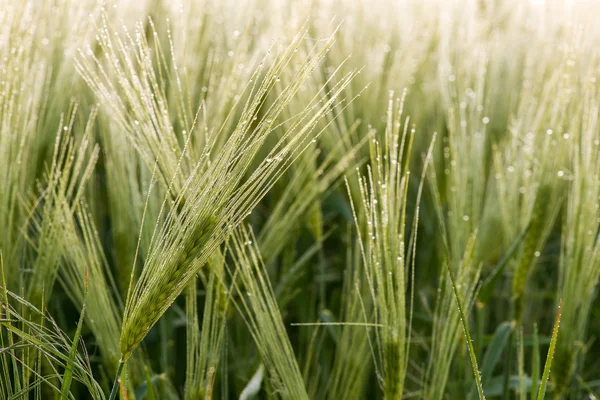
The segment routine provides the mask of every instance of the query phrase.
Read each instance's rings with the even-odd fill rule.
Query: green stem
[[[122,358],[119,361],[119,363],[116,375],[111,392],[109,398],[109,400],[114,400],[116,397],[118,391],[120,376],[123,370],[125,363]]]

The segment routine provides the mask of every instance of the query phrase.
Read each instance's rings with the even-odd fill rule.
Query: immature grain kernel
[[[217,300],[219,316],[224,319],[227,315],[228,307],[228,302],[227,293],[224,286],[220,284],[219,283],[218,290]]]

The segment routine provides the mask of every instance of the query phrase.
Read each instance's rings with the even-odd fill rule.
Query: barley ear
[[[124,321],[121,333],[120,346],[123,361],[127,361],[132,351],[137,348],[150,329],[160,317],[161,311],[165,306],[165,302],[190,265],[196,258],[206,244],[217,225],[215,217],[210,217],[203,220],[196,229],[196,234],[192,240],[186,243],[173,265],[166,265],[161,279],[152,281],[152,285],[140,296],[139,301]]]

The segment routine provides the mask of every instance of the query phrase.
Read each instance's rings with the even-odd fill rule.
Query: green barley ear
[[[164,304],[166,299],[172,292],[192,263],[207,243],[217,226],[217,220],[213,217],[209,217],[199,223],[190,237],[192,239],[185,242],[178,257],[175,262],[164,266],[162,280],[159,286],[161,290],[147,291],[142,294],[135,306],[137,311],[131,315],[129,320],[124,323],[121,333],[120,350],[124,360],[128,359],[130,354],[139,344],[160,316],[160,309]]]
[[[414,270],[419,205],[424,181],[424,175],[431,158],[435,134],[423,162],[423,175],[417,191],[416,204],[413,221],[407,221],[407,206],[410,177],[409,163],[416,129],[410,127],[410,119],[403,116],[405,93],[400,97],[395,97],[394,92],[390,90],[387,113],[387,125],[380,141],[374,129],[369,131],[370,164],[367,169],[367,175],[357,178],[360,189],[360,208],[356,209],[353,202],[351,202],[369,292],[374,309],[375,337],[376,350],[375,367],[385,399],[395,399],[402,396],[407,369],[412,319],[412,302],[413,290],[407,286],[407,278]],[[348,196],[352,195],[347,179]],[[411,234],[409,238],[404,238],[410,228]]]
[[[227,319],[227,311],[230,300],[224,286],[224,256],[218,251],[209,261],[207,274],[203,314],[201,325],[198,320],[197,290],[198,286],[196,279],[192,280],[186,291],[186,328],[187,350],[187,367],[184,399],[189,400],[204,398],[203,394],[208,391],[213,384],[215,373],[219,365],[225,336],[225,326]]]
[[[261,69],[248,85],[248,97],[238,124],[220,149],[214,148],[214,154],[203,155],[187,176],[176,165],[169,168],[173,173],[164,198],[163,209],[168,209],[165,204],[175,196],[175,203],[182,207],[172,207],[165,217],[160,216],[140,277],[135,281],[133,271],[127,298],[120,340],[122,360],[126,361],[148,332],[233,230],[243,221],[279,178],[321,132],[315,129],[321,117],[330,113],[343,98],[344,89],[357,72],[353,70],[325,89],[319,90],[313,101],[287,121],[286,127],[279,130],[276,120],[310,76],[331,46],[332,38],[315,43],[308,57],[291,80],[272,103],[264,103],[267,96],[280,81],[278,77],[294,56],[294,49],[303,42],[307,34],[305,30],[294,37],[290,47],[280,47],[263,80]],[[280,133],[272,145],[268,140],[275,130]],[[257,155],[267,147],[268,152],[263,160]],[[152,137],[153,131],[140,133]],[[248,121],[257,121],[254,125]]]
[[[273,208],[258,237],[259,247],[267,264],[281,253],[290,240],[295,239],[294,232],[303,216],[310,215],[309,224],[315,225],[315,230],[320,232],[322,222],[320,213],[312,208],[318,199],[332,191],[335,185],[345,173],[349,174],[358,162],[356,158],[359,151],[369,138],[365,135],[356,145],[351,145],[351,136],[356,134],[358,122],[347,132],[336,138],[338,141],[321,163],[317,161],[322,152],[315,146],[309,147],[296,164],[290,168],[290,172],[293,176],[277,203]],[[315,234],[318,242],[318,234]]]
[[[239,283],[234,281],[233,286],[241,299],[233,303],[242,316],[256,345],[270,380],[271,385],[276,393],[284,399],[294,399],[303,400],[309,398],[302,375],[283,320],[267,271],[257,247],[256,240],[252,232],[241,227],[233,232],[232,239],[228,247],[234,260],[235,270],[230,269],[230,276],[239,278]]]
[[[87,309],[85,317],[85,327],[92,333],[100,351],[100,360],[104,368],[112,374],[120,356],[119,336],[121,327],[122,302],[120,298],[116,298],[113,294],[119,292],[116,284],[110,275],[105,274],[110,269],[96,226],[89,212],[90,208],[83,200],[73,213],[73,218],[65,219],[61,232],[65,244],[64,263],[59,272],[59,280],[67,296],[77,308],[81,308],[85,302]],[[138,353],[128,364],[129,385],[135,385],[144,380],[147,364],[143,353]],[[86,276],[89,276],[89,295],[85,297],[85,288]]]
[[[600,105],[595,84],[584,88],[582,112],[578,115],[570,115],[571,131],[575,136],[571,149],[572,159],[570,164],[568,191],[561,230],[561,256],[559,262],[559,270],[558,297],[562,298],[562,306],[563,322],[561,328],[562,340],[558,342],[553,367],[554,392],[560,395],[566,395],[578,369],[584,366],[586,356],[583,345],[590,334],[590,317],[595,313],[597,298],[597,286],[600,276],[600,242],[597,236],[600,225],[598,201],[600,197],[600,166],[597,111]]]
[[[340,399],[361,398],[366,393],[368,376],[371,371],[371,364],[365,361],[369,359],[371,341],[366,339],[372,329],[368,324],[367,309],[371,310],[371,305],[366,305],[369,294],[367,285],[362,278],[364,273],[360,251],[360,246],[356,239],[351,238],[352,231],[348,229],[346,240],[348,244],[346,251],[346,267],[343,286],[341,320],[350,324],[341,326],[341,332],[335,355],[331,376],[328,383],[328,393],[331,399]],[[365,324],[364,328],[359,324]]]
[[[72,104],[67,118],[61,117],[57,132],[54,151],[45,181],[45,187],[39,196],[31,195],[27,202],[29,216],[24,234],[28,241],[35,244],[36,257],[32,266],[33,270],[27,281],[27,297],[34,305],[39,306],[43,292],[52,293],[64,250],[63,229],[64,221],[72,217],[73,213],[84,193],[87,181],[91,178],[97,160],[99,156],[99,147],[93,144],[91,140],[96,112],[95,107],[91,112],[83,134],[78,138],[73,135],[73,131],[77,112],[77,104]]]
[[[33,390],[36,385],[42,385],[46,393],[55,393],[57,397],[74,398],[68,381],[81,383],[93,400],[105,399],[100,385],[94,378],[86,350],[81,348],[80,344],[71,340],[66,333],[62,331],[56,322],[43,308],[40,310],[22,297],[6,289],[4,279],[0,288],[3,295],[0,305],[0,342],[4,346],[4,339],[8,338],[11,343],[19,343],[19,351],[25,354],[35,351],[38,355],[37,363],[43,363],[46,368],[31,369],[26,360],[12,353],[14,366],[18,363],[23,367],[7,369],[4,351],[0,352],[0,364],[5,379],[8,375],[8,382],[13,381],[18,382],[20,371],[28,371],[32,379],[24,381],[21,385],[16,385],[16,389],[9,398],[21,399],[29,397],[29,392]],[[74,340],[78,340],[81,324],[78,324],[78,328]],[[5,350],[11,352],[12,344]],[[0,256],[0,268],[2,263]]]

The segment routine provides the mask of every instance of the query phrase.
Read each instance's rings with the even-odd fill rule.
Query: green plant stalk
[[[459,312],[462,326],[464,334],[466,339],[473,371],[475,378],[478,392],[480,400],[485,400],[485,396],[484,394],[482,385],[474,347],[472,343],[471,337],[469,332],[468,323],[465,315],[463,309],[458,291],[450,264],[448,260],[446,259],[447,268],[449,273]]]
[[[120,379],[125,363],[122,358],[119,361],[119,363],[116,374],[112,389],[110,394],[108,400],[115,400],[117,395],[119,386]]]
[[[527,400],[527,395],[525,381],[524,358],[523,330],[522,325],[518,332],[517,340],[518,344],[518,365],[519,387],[519,396],[520,400]]]
[[[195,228],[197,233],[192,241],[187,243],[179,255],[178,260],[172,265],[167,266],[169,272],[165,274],[166,280],[162,285],[147,291],[141,298],[138,305],[139,309],[146,311],[144,312],[137,312],[124,324],[121,332],[120,345],[122,360],[126,361],[130,356],[132,351],[137,348],[150,329],[153,320],[160,314],[159,310],[177,282],[186,271],[195,259],[209,238],[216,226],[216,221],[212,216],[203,221]]]

